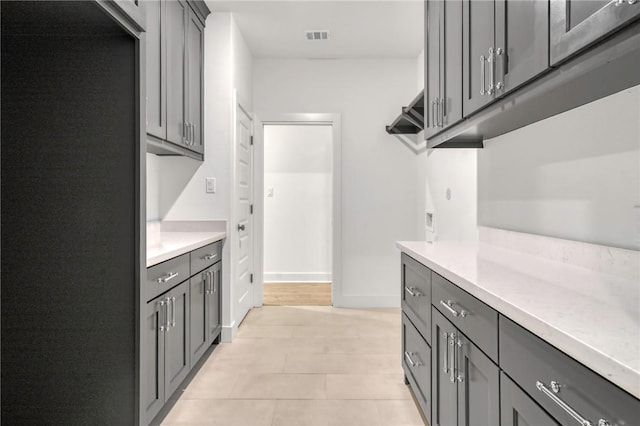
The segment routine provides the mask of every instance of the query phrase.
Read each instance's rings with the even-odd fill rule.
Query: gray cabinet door
[[[409,320],[407,316],[402,315],[402,343],[403,359],[402,363],[405,375],[411,385],[415,397],[421,410],[430,423],[431,413],[431,349],[423,337]]]
[[[496,0],[495,6],[496,16],[495,34],[496,38],[495,46],[497,50],[495,62],[496,96],[501,96],[527,82],[549,68],[548,52],[549,38],[549,3],[545,1],[524,0]]]
[[[440,130],[437,120],[440,95],[440,10],[442,5],[441,1],[430,0],[425,2],[425,46],[426,50],[425,55],[425,135],[428,137],[436,133]]]
[[[204,41],[203,36],[204,28],[193,11],[189,10],[189,14],[187,28],[187,80],[186,84],[187,88],[187,122],[190,127],[188,136],[190,149],[199,153],[203,153],[204,149],[203,140],[203,122],[202,118],[203,108],[203,71]]]
[[[433,307],[432,310],[432,352],[431,356],[432,362],[432,409],[431,426],[452,426],[457,424],[457,387],[453,366],[455,362],[454,341],[457,335],[457,329]]]
[[[494,28],[495,24],[494,1],[480,0],[463,0],[463,9],[463,116],[468,116],[494,99],[493,92],[490,86],[490,76],[492,64],[488,62],[490,54],[490,49],[494,48]]]
[[[462,24],[462,2],[457,0],[452,1],[447,1],[442,3],[441,24],[441,44],[440,57],[441,69],[440,73],[441,77],[441,96],[443,99],[442,105],[443,111],[442,115],[443,127],[447,127],[457,122],[462,119],[462,34],[461,28]]]
[[[170,397],[187,375],[190,369],[189,322],[189,281],[186,281],[162,296],[169,304],[167,309],[169,329],[165,331],[165,401]]]
[[[166,139],[167,134],[166,121],[166,68],[167,64],[166,57],[166,38],[164,33],[165,11],[165,2],[158,0],[146,2],[147,22],[146,37],[146,53],[147,107],[147,133],[161,139]]]
[[[144,321],[144,327],[142,331],[142,336],[144,348],[144,359],[142,365],[143,372],[142,377],[142,397],[141,402],[145,423],[149,423],[162,407],[165,401],[164,384],[165,342],[165,335],[164,330],[166,322],[165,301],[161,298],[147,303]]]
[[[217,339],[220,333],[221,323],[221,319],[220,315],[221,311],[221,289],[222,267],[222,262],[218,262],[210,268],[212,279],[208,302],[208,327],[207,331],[208,335],[208,343],[211,344],[216,339]]]
[[[458,383],[458,426],[491,425],[499,425],[500,406],[499,385],[499,368],[475,345],[465,336],[458,332],[455,345],[456,355],[456,379]]]
[[[185,64],[186,58],[185,27],[189,10],[187,3],[181,0],[166,1],[166,24],[165,28],[167,47],[167,92],[166,96],[167,108],[167,140],[178,145],[185,145],[186,130],[185,121]]]
[[[599,0],[552,0],[550,7],[550,61],[553,66],[597,41],[628,23],[640,17],[640,2],[632,0],[633,4],[626,0],[621,1]]]
[[[211,277],[208,271],[206,270],[197,274],[190,279],[189,303],[190,313],[190,321],[189,325],[190,333],[190,362],[193,366],[204,353],[208,346],[209,339],[207,314],[209,299],[209,290]]]
[[[502,371],[500,374],[500,407],[501,426],[559,426],[557,422],[546,412],[539,406],[523,391]]]

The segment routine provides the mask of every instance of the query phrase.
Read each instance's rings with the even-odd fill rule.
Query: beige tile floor
[[[404,384],[401,363],[400,309],[344,309],[314,306],[269,306],[252,310],[242,324],[233,343],[219,345],[187,388],[162,425],[278,426],[420,426],[424,424],[408,389]]]

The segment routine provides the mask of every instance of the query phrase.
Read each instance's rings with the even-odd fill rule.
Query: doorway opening
[[[341,287],[341,195],[341,142],[340,115],[325,113],[289,113],[261,116],[256,131],[255,193],[256,265],[256,306],[269,305],[334,305],[340,301]]]
[[[332,154],[333,149],[332,126],[328,124],[265,124],[264,132],[264,305],[331,305],[332,261]]]

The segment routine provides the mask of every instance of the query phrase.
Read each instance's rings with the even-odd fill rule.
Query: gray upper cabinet
[[[550,7],[550,60],[552,67],[576,53],[594,43],[630,22],[640,17],[640,1],[636,0],[552,0]]]
[[[133,21],[142,28],[145,28],[146,18],[145,12],[145,8],[147,4],[147,1],[141,0],[113,0],[113,4],[118,8],[125,14]]]
[[[204,27],[200,22],[193,11],[189,10],[187,29],[187,73],[188,77],[185,85],[187,89],[186,116],[186,124],[188,132],[187,139],[189,148],[199,153],[204,153],[203,136],[203,93],[204,65],[203,61],[204,53]]]
[[[166,3],[163,1],[151,1],[146,3],[147,11],[147,41],[146,45],[147,61],[146,73],[147,89],[147,133],[161,139],[166,139],[167,134],[166,119],[166,63],[166,37],[163,33],[164,28]]]
[[[460,29],[462,22],[462,3],[458,1],[438,1],[434,0],[425,2],[426,41],[425,70],[425,84],[426,92],[425,107],[427,115],[425,129],[427,137],[438,132],[462,119],[462,36]]]
[[[166,1],[166,15],[167,65],[167,135],[166,139],[174,144],[186,146],[187,142],[186,136],[187,128],[185,121],[185,84],[186,33],[185,28],[189,11],[187,3],[182,0]]]
[[[495,3],[496,24],[495,29],[496,46],[495,59],[495,86],[496,96],[500,96],[520,86],[548,69],[549,65],[549,3],[545,1],[498,0]]]

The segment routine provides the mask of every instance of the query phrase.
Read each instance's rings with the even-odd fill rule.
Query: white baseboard
[[[333,295],[333,307],[348,308],[400,308],[401,304],[400,297],[397,295],[381,296],[369,296],[365,295],[357,296],[354,295],[344,296]]]
[[[278,273],[274,272],[264,272],[264,282],[267,283],[273,282],[282,283],[293,282],[291,283],[304,282],[332,282],[332,273],[315,272],[311,273],[303,272],[282,272]]]
[[[221,339],[220,339],[222,343],[230,343],[234,340],[236,336],[238,331],[238,327],[235,321],[230,325],[222,327],[221,335]]]

